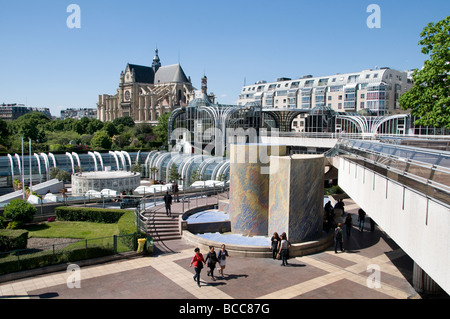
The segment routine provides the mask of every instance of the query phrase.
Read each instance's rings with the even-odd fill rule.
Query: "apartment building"
[[[379,69],[369,69],[354,73],[339,74],[317,77],[307,75],[297,79],[285,78],[279,78],[274,82],[268,83],[264,81],[259,81],[252,85],[244,85],[237,101],[238,105],[243,106],[248,103],[258,101],[264,109],[296,109],[316,111],[321,110],[330,110],[338,112],[378,115],[388,115],[404,113],[399,104],[399,97],[413,86],[409,71],[400,71],[384,67]],[[302,114],[293,121],[292,129],[302,132],[307,114]]]

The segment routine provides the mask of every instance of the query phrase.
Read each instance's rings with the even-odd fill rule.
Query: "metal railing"
[[[361,143],[352,144],[352,141],[342,141],[336,145],[336,147],[328,152],[327,156],[332,156],[339,155],[346,159],[381,175],[392,181],[393,181],[439,202],[446,206],[450,207],[450,167],[439,165],[450,161],[450,153],[424,150],[419,151],[405,146],[383,145],[378,144],[373,148],[369,145],[359,144]],[[417,155],[420,160],[413,158]]]
[[[136,243],[137,233],[120,235],[97,238],[78,240],[70,242],[41,246],[5,252],[0,252],[0,275],[18,271],[26,270],[41,267],[92,258],[108,256],[126,252],[136,250]]]
[[[183,187],[179,193],[179,197],[181,205],[181,213],[183,214],[187,211],[200,207],[212,205],[218,205],[220,199],[229,199],[229,185],[224,184],[223,186],[219,187],[214,185],[208,186],[206,185],[198,187]],[[151,220],[145,216],[147,214],[156,213],[156,211],[164,207],[163,194],[149,194],[141,199],[140,206],[139,208],[135,210],[136,218],[136,225],[140,231],[147,233],[147,227]],[[174,197],[174,193],[170,192],[173,197]]]

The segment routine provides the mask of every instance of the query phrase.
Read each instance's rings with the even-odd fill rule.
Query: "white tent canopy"
[[[103,189],[100,193],[105,197],[115,197],[119,194],[118,193],[116,190],[108,189]]]

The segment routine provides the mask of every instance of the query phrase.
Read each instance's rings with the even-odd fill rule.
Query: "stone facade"
[[[132,64],[127,64],[125,70],[121,72],[119,87],[115,95],[104,94],[99,96],[97,106],[97,118],[102,121],[112,121],[117,118],[129,116],[136,122],[141,122],[156,124],[160,115],[173,111],[176,107],[185,106],[193,98],[194,90],[190,78],[186,77],[185,73],[179,64],[165,66],[161,66],[157,48],[153,62],[151,67]]]

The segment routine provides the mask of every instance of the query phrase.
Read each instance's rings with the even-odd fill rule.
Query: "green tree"
[[[191,182],[193,183],[197,181],[201,181],[202,180],[202,176],[200,171],[198,167],[192,172],[191,178]]]
[[[122,117],[114,119],[112,123],[116,126],[120,125],[121,124],[128,127],[134,127],[135,125],[135,123],[133,119],[129,116],[125,116],[123,117]]]
[[[403,109],[411,109],[411,114],[420,118],[414,123],[418,125],[436,127],[444,127],[450,130],[450,53],[449,49],[450,45],[450,15],[444,19],[436,23],[429,23],[423,30],[420,35],[421,39],[418,44],[422,46],[421,52],[426,55],[429,55],[429,59],[425,61],[422,69],[414,71],[412,75],[414,83],[413,87],[407,92],[402,95],[399,100],[400,104]]]
[[[181,176],[178,172],[178,169],[176,165],[174,164],[172,164],[169,170],[169,176],[168,174],[169,181],[177,181],[179,180]]]
[[[161,142],[165,145],[167,145],[168,141],[168,122],[170,115],[170,113],[166,113],[162,115],[161,115],[158,120],[158,124],[153,128],[153,132],[154,132],[157,138],[157,141]]]
[[[57,179],[60,181],[70,181],[71,179],[71,174],[68,172],[64,170],[55,167],[51,167],[53,168],[50,168],[49,175],[51,179]]]
[[[14,199],[7,204],[4,209],[4,214],[3,214],[6,219],[9,219],[14,222],[25,223],[32,222],[33,218],[37,211],[35,206],[22,199]]]
[[[111,138],[110,137],[106,131],[101,130],[101,131],[96,132],[91,140],[91,146],[95,148],[96,147],[97,148],[110,149],[112,144]]]
[[[109,137],[113,137],[114,135],[118,134],[118,131],[116,126],[111,122],[105,122],[103,128],[101,129],[107,133]]]
[[[86,134],[93,134],[98,131],[102,129],[104,125],[100,120],[96,119],[91,119],[91,120],[87,126]]]

